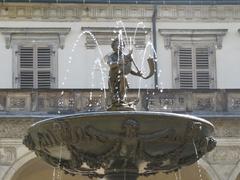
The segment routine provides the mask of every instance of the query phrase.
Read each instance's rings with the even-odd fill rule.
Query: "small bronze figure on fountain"
[[[112,106],[108,109],[111,110],[135,110],[129,106],[131,106],[132,105],[126,103],[126,92],[127,88],[129,88],[126,75],[130,74],[144,78],[142,73],[137,67],[133,59],[132,54],[133,51],[130,49],[128,53],[123,53],[124,47],[125,49],[125,44],[122,39],[117,38],[115,39],[114,39],[111,45],[113,52],[112,54],[108,56],[107,62],[110,68],[109,73],[109,82],[108,80],[109,87],[111,94]],[[132,64],[134,65],[137,71],[132,70]],[[153,68],[150,68],[151,74],[152,77]],[[153,59],[149,57],[150,60],[153,61]],[[148,78],[151,76],[147,77]]]
[[[142,76],[142,74],[139,70],[136,72],[131,69],[133,59],[132,56],[132,50],[130,50],[128,55],[123,54],[123,50],[125,46],[123,40],[119,40],[119,38],[115,38],[111,45],[113,52],[109,57],[108,55],[108,60],[107,62],[110,68],[109,73],[109,87],[111,92],[112,100],[112,104],[122,104],[125,102],[126,92],[127,87],[128,89],[128,84],[126,76],[130,74],[137,76]]]

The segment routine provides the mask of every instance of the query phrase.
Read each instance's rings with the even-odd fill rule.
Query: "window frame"
[[[12,69],[13,74],[12,83],[12,87],[15,88],[20,88],[19,83],[16,83],[16,79],[20,78],[18,76],[19,72],[17,64],[18,64],[17,59],[16,52],[18,51],[18,47],[20,46],[27,45],[27,46],[36,44],[43,45],[52,46],[55,53],[55,58],[54,63],[52,66],[53,70],[52,71],[54,75],[55,79],[55,84],[50,87],[53,88],[57,88],[58,86],[58,50],[59,48],[63,49],[64,47],[66,35],[67,36],[71,30],[71,28],[67,27],[36,27],[32,28],[24,27],[14,27],[8,28],[5,27],[1,28],[0,26],[0,32],[4,35],[5,39],[5,45],[7,49],[12,48],[12,64],[13,62]]]
[[[209,88],[200,88],[203,89],[215,89],[217,86],[216,64],[216,49],[214,43],[204,42],[205,41],[199,42],[195,41],[197,42],[191,42],[173,43],[171,50],[172,68],[172,84],[173,88],[179,89],[183,89],[180,84],[180,72],[181,70],[179,66],[179,54],[178,52],[180,48],[190,48],[194,49],[194,53],[192,50],[192,69],[193,83],[192,81],[193,87],[189,89],[197,89],[197,74],[196,61],[197,63],[196,56],[196,49],[199,48],[208,48],[209,50],[208,62],[209,68],[208,66],[209,78]]]
[[[159,33],[163,36],[164,47],[171,50],[172,74],[172,84],[173,88],[180,88],[179,83],[176,83],[175,79],[177,78],[177,74],[178,72],[177,67],[176,60],[174,60],[176,51],[176,47],[181,46],[185,44],[192,45],[197,45],[201,44],[207,46],[209,46],[214,55],[213,60],[211,60],[212,66],[210,71],[214,71],[214,72],[211,78],[213,78],[214,82],[212,82],[209,88],[211,89],[216,88],[217,88],[216,63],[216,49],[220,49],[222,48],[223,36],[225,36],[228,30],[229,29],[159,29]]]
[[[20,42],[16,43],[15,42],[12,46],[13,52],[13,82],[13,88],[22,88],[21,85],[20,74],[22,70],[20,67],[20,57],[18,52],[19,52],[20,47],[33,47],[33,52],[38,50],[36,49],[40,47],[45,47],[49,46],[51,47],[53,52],[52,53],[50,61],[50,71],[51,77],[50,82],[50,89],[53,88],[57,88],[58,86],[58,55],[57,50],[58,50],[56,42],[47,40],[43,41],[44,40],[38,41],[40,40],[31,40],[27,39],[29,40],[24,40]],[[36,77],[37,75],[36,73],[39,71],[37,67],[36,68],[37,60],[37,56],[33,57],[33,65],[36,65],[32,67],[33,71],[33,88],[31,89],[39,89],[38,85],[38,81]],[[36,53],[37,52],[33,53],[36,54]]]

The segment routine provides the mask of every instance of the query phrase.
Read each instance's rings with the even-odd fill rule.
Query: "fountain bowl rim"
[[[77,117],[85,117],[104,116],[113,116],[128,115],[132,116],[137,115],[154,116],[171,117],[175,117],[181,119],[188,119],[194,121],[201,122],[213,128],[212,129],[214,132],[214,125],[210,122],[205,119],[193,115],[185,114],[181,114],[169,112],[162,112],[144,111],[103,111],[101,112],[83,112],[66,115],[62,115],[41,120],[31,125],[30,129],[39,125],[45,123],[56,120],[62,121],[61,120],[69,119]]]

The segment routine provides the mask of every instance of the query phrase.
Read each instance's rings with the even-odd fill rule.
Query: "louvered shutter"
[[[178,58],[179,74],[179,78],[180,88],[193,88],[193,69],[192,52],[192,48],[179,48],[178,53]]]
[[[19,56],[19,61],[20,75],[19,73],[20,87],[23,88],[33,88],[34,86],[34,51],[33,47],[19,47],[19,52],[18,50]]]
[[[38,88],[50,88],[51,86],[51,48],[49,47],[37,47],[37,82]]]
[[[19,79],[18,83],[20,88],[49,88],[53,87],[55,82],[53,76],[52,77],[53,72],[52,61],[53,61],[52,56],[53,58],[53,51],[51,46],[39,46],[35,45],[31,47],[25,47],[23,46],[19,47],[19,48],[17,53],[19,58],[19,75],[17,79]]]
[[[209,63],[209,48],[205,47],[203,48],[196,48],[195,52],[196,62],[196,87],[198,88],[205,89],[209,89],[210,87]]]

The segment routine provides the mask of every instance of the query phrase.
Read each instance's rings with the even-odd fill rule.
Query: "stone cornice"
[[[46,38],[48,37],[52,37],[58,41],[59,47],[63,49],[64,47],[64,43],[66,35],[70,32],[71,28],[40,28],[42,27],[36,28],[9,28],[5,27],[1,28],[0,26],[0,31],[5,37],[6,44],[6,48],[9,49],[11,45],[11,43],[13,39],[24,39],[24,36],[32,36],[40,38],[39,36],[42,36]]]
[[[97,4],[63,4],[29,3],[5,3],[0,6],[0,20],[25,20],[48,21],[77,21],[82,20],[95,21],[96,18],[105,20],[114,19],[123,19],[127,18],[128,21],[137,19],[143,21],[150,21],[153,13],[153,5],[129,5],[120,4],[122,5],[104,4],[105,5]],[[207,22],[240,21],[240,5],[226,5],[222,6],[218,5],[193,5],[189,6],[177,5],[160,5],[158,12],[157,19],[163,21],[198,21]]]
[[[184,40],[187,41],[192,41],[201,39],[206,41],[213,42],[215,43],[218,49],[221,49],[222,47],[222,41],[223,37],[227,32],[229,30],[225,29],[159,29],[159,33],[164,37],[164,45],[166,49],[168,49],[172,47],[172,42],[175,41],[180,41],[180,42]]]
[[[99,45],[110,45],[112,41],[112,39],[116,38],[120,30],[124,31],[123,32],[123,35],[125,35],[124,29],[123,28],[105,27],[82,27],[82,31],[88,31],[92,33],[94,35],[95,39],[89,34],[86,35],[86,41],[85,45],[88,49],[95,48],[96,46],[95,38],[97,40]],[[146,37],[149,33],[152,30],[149,28],[144,28],[144,29],[139,27],[138,29],[134,28],[130,28],[129,27],[125,28],[127,36],[135,39],[131,39],[132,42],[131,42],[136,48],[140,49],[144,49],[146,44]]]

